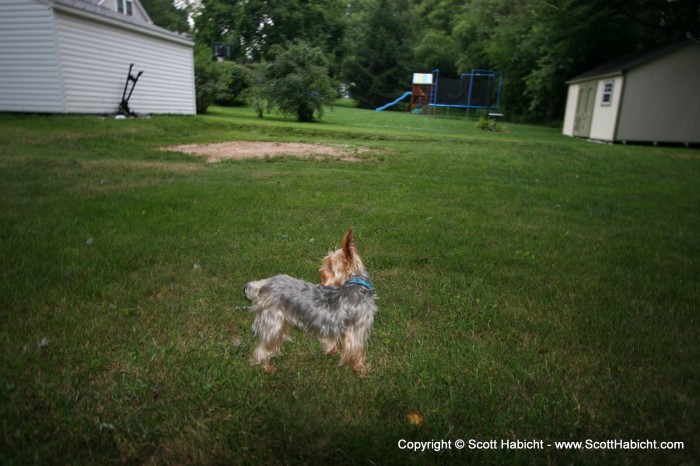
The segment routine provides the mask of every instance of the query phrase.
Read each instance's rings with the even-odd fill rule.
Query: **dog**
[[[285,275],[278,275],[270,278],[248,282],[244,287],[244,294],[254,303],[251,307],[256,315],[252,328],[260,339],[252,357],[253,364],[260,364],[267,373],[275,370],[270,364],[270,359],[280,354],[282,345],[291,327],[294,326],[314,333],[320,340],[323,351],[330,355],[340,351],[340,365],[349,365],[361,376],[368,376],[370,368],[366,360],[367,347],[377,309],[374,288],[354,242],[352,228],[345,234],[340,249],[329,252],[319,270],[322,284],[317,285]]]

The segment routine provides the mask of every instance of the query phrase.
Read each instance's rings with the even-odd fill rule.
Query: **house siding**
[[[64,111],[60,77],[60,67],[56,44],[52,9],[47,4],[33,0],[1,0],[0,5],[0,111],[35,112],[60,112]]]
[[[615,139],[619,141],[700,143],[700,76],[700,46],[692,44],[671,54],[629,71],[627,75],[617,132]]]
[[[107,113],[116,112],[120,103],[130,63],[134,64],[133,74],[139,71],[144,71],[135,87],[129,103],[130,108],[137,113],[195,114],[193,63],[192,47],[122,29],[106,23],[100,23],[61,11],[56,13],[56,20],[59,52],[63,60],[62,75],[65,97],[65,111],[79,113]]]

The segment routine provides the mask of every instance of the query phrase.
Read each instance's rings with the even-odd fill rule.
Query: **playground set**
[[[412,89],[393,101],[376,109],[377,112],[382,111],[410,97],[406,111],[416,114],[429,114],[434,115],[436,108],[443,107],[448,109],[453,108],[474,109],[494,110],[499,108],[503,74],[498,71],[474,69],[469,73],[462,74],[460,79],[452,79],[440,76],[439,70],[435,69],[432,73],[413,73]]]

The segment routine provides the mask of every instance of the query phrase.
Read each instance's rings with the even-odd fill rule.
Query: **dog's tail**
[[[246,283],[243,290],[246,297],[251,300],[255,300],[258,298],[260,289],[264,285],[264,280],[260,280],[258,281],[254,281]]]

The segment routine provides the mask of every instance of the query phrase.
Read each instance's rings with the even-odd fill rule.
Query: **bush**
[[[224,73],[227,84],[226,88],[216,100],[217,104],[228,106],[242,105],[245,92],[251,85],[251,70],[244,66],[231,61],[224,61],[216,64],[218,67],[222,68]]]
[[[194,61],[195,69],[195,77],[196,107],[197,113],[205,113],[208,107],[211,105],[226,92],[229,85],[228,81],[229,77],[225,69],[220,63],[213,60],[211,52],[208,48],[204,48],[196,52]]]
[[[482,130],[498,132],[507,132],[507,127],[499,124],[493,119],[488,118],[485,116],[480,116],[476,124],[476,128]]]
[[[256,79],[258,88],[256,92],[251,93],[259,103],[265,101],[268,107],[277,107],[283,115],[295,114],[299,122],[309,122],[322,116],[324,105],[332,105],[338,96],[337,89],[329,76],[329,63],[321,49],[312,47],[305,42],[299,41],[286,48],[276,46],[271,50],[275,57],[271,63],[263,64],[258,68]],[[261,116],[261,107],[258,112]]]

